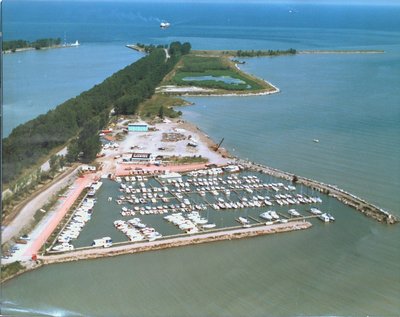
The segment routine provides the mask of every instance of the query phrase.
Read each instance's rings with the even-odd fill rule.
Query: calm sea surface
[[[4,56],[4,131],[7,135],[15,126],[51,109],[59,103],[84,91],[124,66],[138,59],[141,55],[124,47],[128,43],[167,43],[174,40],[191,41],[193,48],[206,49],[383,49],[386,54],[322,55],[299,55],[287,57],[246,59],[242,69],[270,81],[281,89],[281,93],[269,96],[238,98],[224,97],[190,98],[196,105],[183,109],[184,118],[197,124],[216,141],[225,138],[224,146],[238,156],[337,185],[400,215],[400,87],[400,7],[234,4],[174,4],[71,2],[6,1],[3,5],[5,39],[52,37],[67,37],[69,42],[78,39],[83,45],[78,48],[27,52]],[[329,205],[339,220],[328,227],[318,223],[307,231],[167,250],[98,260],[48,266],[10,281],[2,287],[2,313],[29,316],[290,316],[298,315],[379,316],[400,316],[400,231],[398,227],[379,224],[336,202]],[[163,31],[158,28],[162,19],[171,22],[171,28]]]

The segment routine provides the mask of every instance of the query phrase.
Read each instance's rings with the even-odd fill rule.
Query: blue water
[[[19,52],[14,54],[8,54],[4,56],[4,103],[3,110],[5,119],[3,132],[6,137],[14,127],[47,112],[48,110],[72,97],[77,95],[97,84],[118,70],[140,58],[142,55],[121,45],[111,44],[86,43],[79,47],[64,48],[48,50]]]
[[[220,77],[212,76],[195,76],[193,77],[186,77],[182,78],[182,80],[187,81],[219,81],[230,84],[242,84],[246,82],[236,78],[232,78],[228,76],[218,76]]]
[[[67,37],[68,41],[79,40],[83,45],[78,48],[4,55],[5,103],[5,130],[10,131],[15,125],[46,111],[58,103],[83,91],[138,58],[139,54],[125,48],[124,44],[137,42],[163,44],[176,40],[188,41],[198,49],[384,49],[385,54],[363,55],[303,55],[247,59],[241,68],[278,86],[282,92],[268,96],[238,98],[228,97],[190,98],[196,105],[182,109],[185,118],[196,123],[216,141],[225,138],[223,145],[236,155],[340,186],[400,215],[398,189],[400,185],[400,6],[368,6],[297,4],[195,3],[181,3],[46,1],[5,1],[4,6],[4,38],[9,39],[23,38],[30,40],[42,37]],[[379,224],[338,203],[331,203],[331,210],[342,217],[332,226],[317,225],[303,232],[225,242],[91,261],[50,266],[12,280],[2,288],[3,312],[28,316],[259,316],[330,315],[353,316],[400,316],[400,232],[397,227]],[[167,19],[172,27],[160,31],[159,23]]]

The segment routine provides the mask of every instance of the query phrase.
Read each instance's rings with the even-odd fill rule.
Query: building
[[[148,132],[149,128],[148,124],[146,123],[131,123],[129,124],[128,125],[128,132]]]
[[[147,162],[154,162],[155,158],[155,155],[150,153],[132,153],[130,159],[131,162],[138,162],[142,161]]]
[[[174,180],[178,181],[182,181],[182,175],[180,174],[179,173],[166,171],[166,173],[162,175],[159,176],[159,180],[160,178],[162,182],[168,181],[172,181]]]

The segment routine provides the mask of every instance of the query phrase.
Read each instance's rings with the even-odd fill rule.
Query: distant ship
[[[170,27],[170,23],[168,22],[161,22],[160,25],[161,30],[162,29],[166,29]]]

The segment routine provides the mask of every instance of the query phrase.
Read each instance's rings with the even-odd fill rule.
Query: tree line
[[[172,42],[170,46],[166,45],[158,44],[160,45],[149,44],[149,45],[141,43],[137,43],[136,46],[142,50],[147,53],[151,53],[154,49],[161,48],[168,49],[170,54],[174,55],[176,53],[183,55],[185,55],[189,53],[191,49],[191,44],[187,42],[186,42],[182,44],[179,42]]]
[[[172,70],[186,50],[187,45],[176,42],[172,42],[169,48],[170,58],[166,59],[164,49],[159,48],[155,49],[148,55],[112,75],[101,83],[75,97],[70,99],[44,114],[15,128],[8,137],[3,140],[3,182],[8,183],[18,178],[22,171],[45,157],[55,148],[69,143],[66,159],[70,162],[78,160],[89,162],[95,158],[101,147],[98,131],[107,125],[110,111],[114,108],[116,114],[135,114],[141,102],[151,97],[154,93],[155,89],[167,73]]]
[[[9,51],[14,52],[18,49],[28,48],[32,48],[39,49],[47,47],[56,46],[61,44],[61,39],[59,38],[46,38],[42,39],[39,39],[32,42],[24,40],[17,40],[3,41],[3,51]]]
[[[251,57],[270,56],[289,55],[293,55],[297,53],[296,49],[291,48],[287,50],[238,50],[235,55],[238,57]]]

